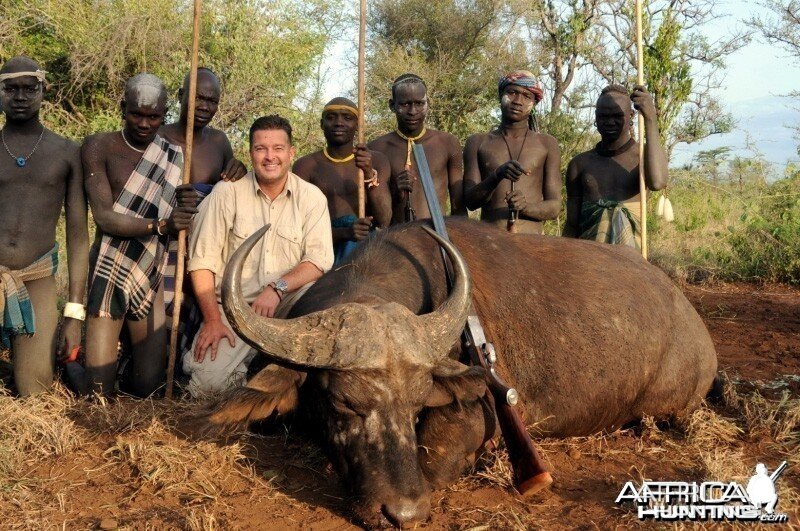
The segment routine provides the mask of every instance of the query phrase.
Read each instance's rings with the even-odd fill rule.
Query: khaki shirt
[[[244,262],[242,276],[243,295],[251,303],[269,284],[287,273],[304,261],[312,263],[324,273],[331,268],[334,261],[331,226],[326,197],[318,188],[290,172],[283,192],[271,201],[260,189],[253,173],[249,173],[236,182],[219,182],[201,204],[193,224],[188,247],[189,254],[188,271],[209,270],[215,274],[215,286],[218,299],[221,295],[220,287],[225,266],[235,250],[253,233],[269,223],[271,227],[253,249]]]

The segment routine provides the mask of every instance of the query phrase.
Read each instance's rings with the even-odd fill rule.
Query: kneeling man
[[[160,386],[165,374],[167,344],[163,296],[163,283],[169,238],[190,227],[197,195],[190,185],[181,185],[183,157],[181,148],[171,144],[157,134],[167,112],[167,93],[162,81],[150,74],[140,74],[128,80],[121,105],[124,122],[122,131],[89,136],[81,148],[86,187],[97,228],[96,241],[91,253],[91,270],[87,308],[90,317],[87,324],[86,357],[88,376],[93,389],[105,393],[113,393],[117,370],[118,341],[122,326],[126,321],[132,344],[132,368],[121,388],[138,396],[149,396]]]
[[[203,316],[203,324],[195,338],[192,349],[183,358],[183,370],[190,375],[189,392],[196,397],[216,393],[244,382],[249,363],[257,352],[233,333],[222,309],[220,287],[226,263],[238,247],[252,234],[267,224],[272,226],[245,260],[241,281],[244,297],[257,313],[265,317],[283,317],[307,288],[332,266],[333,256],[331,226],[326,197],[317,187],[304,181],[289,171],[295,154],[292,144],[292,128],[287,120],[275,115],[258,118],[250,128],[250,152],[253,170],[239,181],[218,183],[202,204],[191,234],[188,269]]]

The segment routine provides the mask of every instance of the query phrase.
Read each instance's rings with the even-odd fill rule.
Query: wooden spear
[[[358,101],[358,144],[364,143],[365,115],[365,52],[366,30],[366,0],[360,0],[359,42],[358,51],[358,85],[357,89],[358,93],[357,97]],[[363,170],[358,169],[358,217],[363,219],[366,215],[366,195]]]
[[[639,111],[638,116],[639,163],[640,210],[641,244],[641,248],[642,256],[647,260],[648,255],[647,240],[647,191],[644,174],[645,134],[645,125],[643,115]],[[635,0],[636,22],[637,69],[637,81],[639,85],[644,86],[644,65],[643,48],[642,25],[642,0]]]
[[[192,159],[195,108],[198,62],[201,7],[201,0],[194,0],[193,29],[193,37],[188,100],[188,105],[182,183],[190,184]],[[167,371],[166,398],[171,399],[173,394],[174,369],[176,358],[182,299],[183,283],[185,272],[186,238],[186,230],[181,230],[178,236],[177,260],[175,278],[175,290],[173,304],[172,327],[170,337],[169,354]]]

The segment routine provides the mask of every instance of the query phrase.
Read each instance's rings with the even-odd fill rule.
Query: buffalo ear
[[[307,374],[275,365],[269,365],[263,369],[252,378],[245,387],[233,389],[218,399],[205,416],[208,423],[221,427],[246,424],[267,418],[274,413],[282,415],[291,411],[298,405],[298,390],[305,380]]]
[[[426,407],[441,407],[453,403],[474,401],[484,396],[486,392],[485,373],[482,367],[474,366],[467,366],[455,360],[447,358],[433,368],[432,374],[434,385],[432,390],[426,400]]]

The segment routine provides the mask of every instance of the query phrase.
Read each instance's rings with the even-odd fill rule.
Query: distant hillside
[[[735,130],[730,134],[712,136],[702,142],[690,145],[683,144],[676,147],[673,155],[672,166],[680,166],[691,162],[697,152],[727,145],[732,148],[731,156],[752,156],[752,152],[746,150],[746,137],[748,132],[755,146],[774,167],[773,177],[782,176],[785,165],[790,161],[799,161],[797,150],[800,140],[794,138],[794,131],[789,127],[800,126],[800,111],[792,107],[800,106],[800,102],[785,97],[773,96],[766,96],[733,104],[730,109],[736,120]]]

